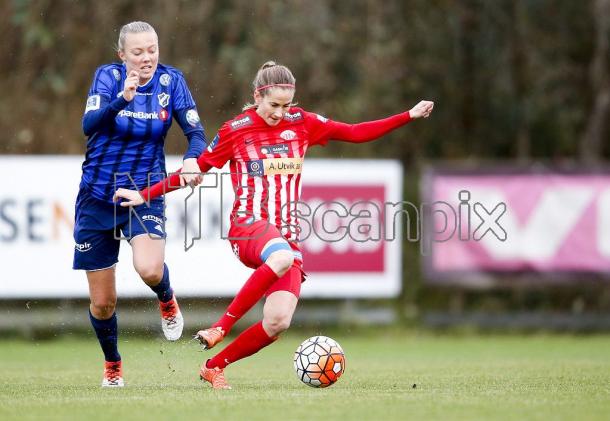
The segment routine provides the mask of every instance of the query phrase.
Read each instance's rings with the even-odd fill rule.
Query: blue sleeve
[[[196,131],[192,132],[187,136],[189,143],[189,147],[183,158],[183,159],[192,158],[198,158],[203,152],[206,146],[207,142],[205,137],[205,133],[203,131]]]
[[[87,103],[89,107],[90,101],[99,101],[99,109],[87,111],[83,117],[83,121],[82,122],[84,134],[88,137],[98,131],[112,122],[119,112],[127,106],[128,101],[124,99],[122,95],[110,102],[105,98],[97,95],[97,98],[89,97]]]
[[[118,113],[127,106],[128,102],[122,96],[112,99],[114,95],[116,79],[102,67],[97,70],[88,96],[85,111],[82,122],[83,131],[86,136],[90,136],[112,122]]]
[[[184,156],[184,159],[191,158],[198,158],[201,154],[206,146],[205,132],[200,120],[194,100],[181,73],[176,74],[176,83],[173,90],[173,101],[174,117],[182,129],[189,142],[189,146],[187,151]]]
[[[184,77],[180,71],[176,71],[174,75],[175,80],[176,80],[175,84],[172,84],[173,92],[172,96],[173,106],[174,110],[182,110],[195,107],[195,102],[187,85]]]
[[[201,154],[206,146],[207,143],[204,130],[195,107],[183,110],[178,110],[174,111],[174,116],[183,131],[189,142],[189,146],[187,151],[184,156],[184,159],[191,158],[198,158]]]

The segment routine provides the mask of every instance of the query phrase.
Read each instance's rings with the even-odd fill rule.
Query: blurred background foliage
[[[83,154],[84,140],[80,125],[86,94],[96,66],[117,60],[114,48],[121,25],[133,20],[148,20],[159,32],[161,61],[184,71],[210,138],[224,121],[234,116],[249,99],[251,78],[262,63],[270,58],[291,67],[298,81],[297,99],[302,107],[348,122],[372,119],[407,109],[423,98],[437,102],[433,119],[391,135],[387,141],[356,147],[338,144],[311,151],[314,156],[387,157],[399,158],[408,167],[418,167],[429,159],[508,160],[599,161],[609,156],[608,144],[610,0],[573,1],[533,0],[464,0],[452,1],[358,0],[344,1],[310,0],[142,1],[6,0],[0,3],[0,24],[4,29],[0,52],[0,88],[4,95],[0,105],[0,126],[4,135],[0,153]],[[178,130],[173,129],[167,143],[167,153],[182,153],[185,143]]]

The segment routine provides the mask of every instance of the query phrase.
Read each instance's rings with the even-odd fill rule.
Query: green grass
[[[206,356],[189,340],[169,344],[158,339],[122,338],[120,344],[127,386],[121,390],[100,389],[102,362],[94,337],[35,342],[0,340],[0,419],[52,419],[181,420],[188,419],[297,420],[361,420],[404,419],[425,420],[470,419],[607,420],[610,415],[610,336],[507,335],[475,336],[438,335],[397,332],[362,335],[346,331],[329,335],[339,341],[346,352],[347,370],[337,384],[327,389],[313,389],[301,384],[292,370],[292,352],[308,334],[289,335],[253,357],[230,366],[226,374],[234,387],[233,391],[213,391],[200,382],[197,374],[198,366]]]

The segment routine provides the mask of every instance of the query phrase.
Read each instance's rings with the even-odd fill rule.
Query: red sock
[[[249,310],[257,303],[268,289],[278,278],[274,271],[267,265],[263,264],[255,270],[237,294],[228,307],[227,310],[212,327],[216,327],[220,326],[227,335],[235,323]]]
[[[223,350],[215,356],[206,362],[206,367],[211,368],[215,367],[224,368],[229,364],[254,354],[263,348],[274,342],[279,337],[269,337],[263,328],[261,320],[251,326],[243,332]]]

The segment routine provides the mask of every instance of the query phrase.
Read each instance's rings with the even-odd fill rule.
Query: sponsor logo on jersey
[[[151,113],[140,111],[136,111],[138,112],[127,110],[121,110],[118,114],[119,117],[124,117],[142,119],[148,120],[153,119],[159,119],[159,114],[156,112],[149,112]]]
[[[137,96],[149,96],[153,95],[153,93],[147,92],[140,92],[136,91],[135,94]],[[123,95],[124,91],[121,91],[117,94],[117,98]]]
[[[280,175],[297,174],[301,173],[302,168],[303,158],[274,158],[272,159],[267,159],[263,160],[264,165],[264,169],[265,175]]]
[[[300,111],[292,114],[288,113],[287,112],[284,116],[284,119],[289,121],[291,122],[298,121],[303,119],[303,116],[301,112]]]
[[[158,99],[159,105],[164,108],[168,106],[170,97],[170,95],[164,92],[162,93],[157,95]]]
[[[296,138],[296,134],[294,131],[290,130],[284,130],[280,135],[281,138],[288,141],[292,140]]]
[[[250,176],[266,176],[281,175],[300,174],[302,170],[303,158],[270,158],[268,159],[256,160],[247,162],[247,169]]]
[[[284,144],[279,144],[275,145],[265,145],[260,148],[261,153],[266,154],[277,154],[288,153],[289,149],[288,145]]]
[[[168,74],[165,73],[160,76],[159,81],[162,86],[167,86],[170,84],[171,80],[171,76]]]
[[[251,125],[253,122],[249,116],[245,117],[237,120],[235,120],[229,124],[232,130],[235,130]]]
[[[249,174],[253,176],[260,176],[264,175],[264,173],[263,160],[256,160],[252,161],[248,161],[246,164],[248,173]]]
[[[121,75],[118,69],[113,69],[112,72],[114,77],[116,81],[119,81],[121,79]]]
[[[318,114],[316,114],[317,119],[324,123],[325,123],[329,120],[327,118],[322,116]]]
[[[152,221],[159,225],[163,224],[162,218],[158,217],[154,215],[144,215],[142,218],[143,221]]]
[[[86,242],[81,244],[77,243],[75,245],[75,249],[80,252],[86,252],[91,250],[92,249],[92,245],[90,243]]]
[[[187,121],[191,126],[196,127],[200,121],[200,119],[196,110],[195,109],[191,109],[187,111],[186,115],[186,119]]]
[[[162,108],[159,113],[159,119],[163,121],[164,123],[169,117],[169,113],[166,109]]]
[[[86,113],[90,111],[98,110],[100,107],[100,95],[96,94],[89,97],[88,97],[86,105],[85,113]]]

